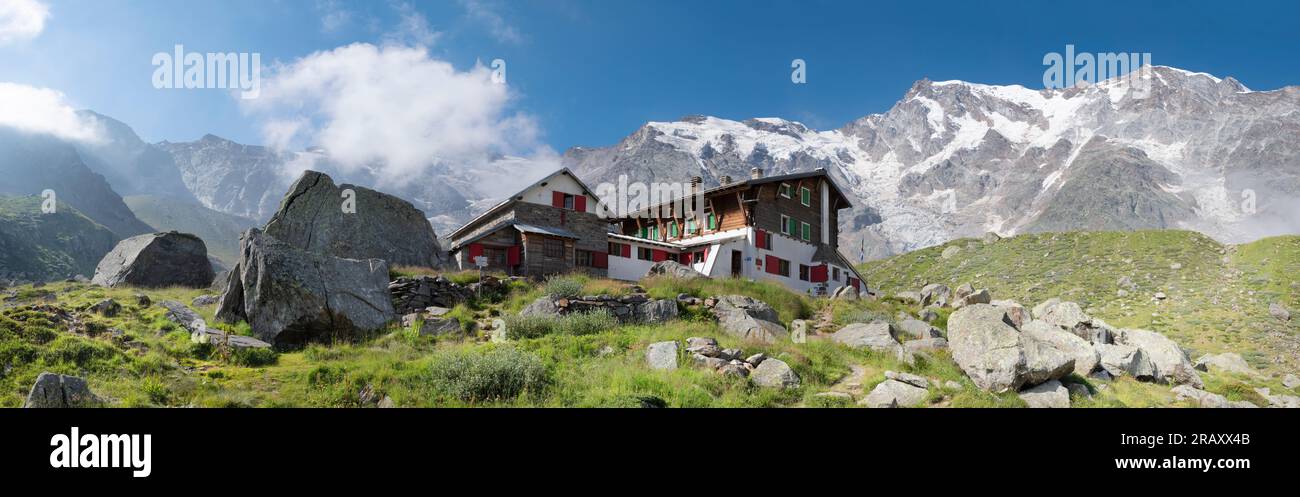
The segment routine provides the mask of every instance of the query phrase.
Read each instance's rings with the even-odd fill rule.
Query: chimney
[[[731,177],[728,175],[724,175],[719,177],[719,183],[722,185],[727,185],[731,183]]]
[[[702,176],[694,176],[690,178],[691,192],[698,191],[702,183]]]
[[[758,179],[762,178],[763,174],[763,170],[756,167],[751,169],[750,174],[751,179]]]

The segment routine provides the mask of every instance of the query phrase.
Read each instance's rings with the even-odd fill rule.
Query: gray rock
[[[363,187],[344,184],[337,186],[327,174],[306,170],[290,187],[278,209],[265,226],[265,233],[289,245],[309,252],[347,259],[381,259],[390,264],[439,268],[444,258],[432,227],[424,213],[405,200]],[[355,213],[346,212],[342,209],[345,189],[355,194]]]
[[[231,281],[218,306],[217,319],[231,323],[243,320],[249,323],[255,336],[278,347],[298,346],[310,341],[328,340],[353,337],[382,328],[396,318],[388,290],[388,263],[379,259],[360,260],[346,259],[305,251],[278,240],[256,229],[250,229],[241,239],[241,258],[230,274]]]
[[[928,338],[922,339],[910,340],[902,343],[904,355],[913,355],[921,352],[941,350],[950,348],[948,342],[945,338]]]
[[[1025,383],[1029,371],[1020,333],[1010,323],[1005,310],[988,304],[974,304],[955,311],[948,319],[948,339],[953,359],[978,387],[995,392],[1015,390]]]
[[[548,296],[544,295],[539,297],[520,311],[520,316],[560,315],[560,308],[556,305],[555,300]]]
[[[940,284],[927,284],[920,290],[921,306],[927,306],[934,305],[940,307],[946,307],[950,305],[952,296],[951,291],[946,285]]]
[[[1040,320],[1067,330],[1072,330],[1078,327],[1090,325],[1092,320],[1081,308],[1077,303],[1060,301],[1054,298],[1040,304],[1033,309],[1033,319]]]
[[[739,360],[742,359],[742,355],[743,353],[741,349],[733,348],[729,348],[727,349],[723,349],[718,355],[718,357],[724,360],[729,361]]]
[[[1055,342],[1035,339],[1034,335],[1022,334],[1022,345],[1026,361],[1025,385],[1034,385],[1062,378],[1074,372],[1075,368],[1073,350],[1058,347]]]
[[[800,378],[786,362],[773,358],[767,358],[750,373],[750,380],[756,385],[761,387],[782,388],[798,388],[800,384]]]
[[[427,316],[424,320],[419,332],[421,336],[435,336],[433,337],[455,334],[462,332],[462,327],[459,321],[453,318],[443,318]]]
[[[101,300],[89,308],[90,311],[106,317],[114,317],[121,311],[122,306],[114,300],[110,298],[106,298]]]
[[[1088,387],[1084,384],[1080,383],[1071,383],[1066,386],[1071,397],[1090,398],[1092,394]]]
[[[716,357],[721,353],[721,349],[716,339],[705,337],[691,337],[686,340],[687,347],[686,350],[689,353],[703,355],[707,357]]]
[[[649,277],[653,277],[657,276],[673,278],[691,279],[702,278],[706,276],[691,268],[674,261],[668,260],[664,260],[653,264],[644,276]]]
[[[928,389],[904,382],[891,379],[887,380],[877,385],[859,404],[872,408],[887,408],[910,407],[921,405],[928,397]]]
[[[711,370],[715,370],[729,363],[728,361],[717,357],[711,357],[696,353],[692,355],[692,359],[695,365],[706,368]]]
[[[746,358],[744,361],[750,364],[756,366],[760,364],[767,358],[766,354],[762,353],[757,353]]]
[[[929,388],[929,381],[925,378],[914,374],[902,372],[898,372],[887,370],[883,375],[888,379],[902,382],[921,388]]]
[[[1275,302],[1269,305],[1269,312],[1272,317],[1284,321],[1289,321],[1291,317],[1290,312],[1283,306],[1279,303]]]
[[[989,303],[1004,310],[1011,321],[1012,325],[1018,329],[1031,320],[1028,310],[1017,302],[1010,300],[994,300]]]
[[[845,285],[837,289],[833,294],[831,298],[837,300],[845,300],[849,301],[858,300],[860,296],[857,289],[847,285]]]
[[[790,334],[792,343],[806,343],[808,330],[810,325],[808,320],[796,319],[791,322]]]
[[[915,338],[934,338],[942,336],[940,330],[923,321],[908,318],[898,322],[896,328],[902,334]]]
[[[1195,361],[1195,369],[1202,371],[1208,371],[1212,368],[1222,371],[1233,373],[1253,376],[1258,374],[1246,361],[1241,355],[1234,353],[1223,353],[1221,354],[1207,354],[1202,356]]]
[[[740,295],[725,295],[717,298],[712,312],[719,322],[720,327],[729,334],[745,339],[766,343],[773,343],[789,335],[785,327],[778,323],[779,318],[775,310],[764,302]]]
[[[679,316],[679,309],[676,301],[669,299],[660,299],[658,300],[651,300],[641,303],[633,305],[632,319],[638,322],[656,324],[663,323],[676,318]]]
[[[1286,388],[1295,389],[1300,386],[1300,378],[1294,374],[1286,374],[1282,381],[1282,383]]]
[[[1149,379],[1155,375],[1155,367],[1145,355],[1142,350],[1134,346],[1113,344],[1094,345],[1099,354],[1101,368],[1112,376],[1129,376],[1140,379]]]
[[[159,304],[167,310],[164,315],[165,318],[182,327],[192,333],[206,328],[206,322],[197,312],[181,303],[174,301],[163,301]]]
[[[949,246],[942,251],[940,255],[943,259],[950,259],[960,253],[961,248],[956,246]]]
[[[1100,359],[1096,350],[1092,345],[1082,338],[1041,321],[1030,321],[1021,328],[1021,332],[1026,338],[1039,343],[1047,344],[1063,353],[1067,357],[1071,358],[1073,362],[1073,372],[1081,376],[1086,376],[1096,368]]]
[[[1070,395],[1068,389],[1057,380],[1052,380],[1019,392],[1019,397],[1027,403],[1030,408],[1070,408]]]
[[[962,390],[963,386],[962,384],[953,380],[948,380],[944,385],[945,388],[951,390]]]
[[[904,303],[911,304],[919,304],[921,301],[921,293],[914,291],[902,291],[894,294],[895,299]]]
[[[921,320],[927,323],[932,323],[938,320],[939,316],[937,312],[930,308],[926,308],[921,311],[919,316]]]
[[[198,320],[193,323],[193,330],[191,330],[191,341],[195,343],[221,345],[228,346],[235,349],[254,349],[271,348],[271,344],[253,337],[231,334],[215,328],[208,328],[203,320]]]
[[[1174,342],[1161,334],[1149,330],[1133,329],[1123,329],[1118,332],[1116,340],[1120,344],[1133,346],[1142,350],[1144,356],[1148,358],[1154,368],[1153,379],[1161,383],[1177,385],[1188,384],[1198,388],[1203,387],[1203,383],[1191,362],[1184,351]]]
[[[219,295],[205,294],[194,298],[191,302],[191,306],[198,307],[210,306],[216,304],[219,300]]]
[[[193,288],[204,288],[211,284],[215,275],[209,262],[206,247],[203,241],[196,236],[173,231],[162,233],[153,233],[134,236],[121,241],[99,261],[92,283],[96,285],[111,287],[126,285],[150,288],[158,288],[172,286],[183,286]]]
[[[747,377],[751,371],[742,364],[733,363],[729,363],[717,368],[718,375],[727,376],[741,378]]]
[[[834,342],[856,348],[865,348],[879,352],[897,353],[901,346],[895,337],[895,331],[892,325],[884,321],[876,321],[871,323],[855,323],[847,325],[835,333],[831,337]]]
[[[678,366],[678,344],[676,341],[655,342],[646,347],[646,359],[651,369],[664,370],[675,370]]]
[[[975,292],[974,286],[970,283],[965,283],[959,286],[954,292],[954,301],[959,302],[966,298],[968,296]]]
[[[1231,406],[1227,398],[1223,396],[1195,388],[1189,385],[1179,385],[1171,390],[1176,396],[1176,400],[1190,400],[1200,407],[1205,408],[1226,408]]]
[[[37,378],[25,401],[24,408],[75,408],[96,406],[102,402],[90,390],[85,380],[79,377],[62,375],[49,372],[43,372]]]

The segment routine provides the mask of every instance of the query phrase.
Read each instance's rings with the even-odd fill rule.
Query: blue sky
[[[182,44],[193,51],[260,52],[265,66],[275,61],[290,63],[310,54],[354,43],[415,43],[401,24],[414,13],[427,24],[424,41],[431,57],[468,72],[478,62],[504,58],[513,98],[505,111],[530,115],[543,143],[560,152],[573,145],[610,145],[646,122],[702,113],[736,119],[773,116],[798,120],[818,129],[835,128],[864,115],[886,111],[919,78],[1042,87],[1042,56],[1071,44],[1086,52],[1151,52],[1153,63],[1237,78],[1257,91],[1300,83],[1300,2],[962,2],[578,0],[526,1],[475,0],[411,1],[276,0],[194,1],[45,0],[51,13],[38,36],[0,46],[0,81],[58,90],[77,108],[90,108],[127,122],[147,140],[193,140],[208,132],[247,143],[265,143],[264,131],[230,94],[217,90],[159,90],[150,85],[152,55]],[[807,85],[790,83],[790,62],[799,57],[808,63]]]

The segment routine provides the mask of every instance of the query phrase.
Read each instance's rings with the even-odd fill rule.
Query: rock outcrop
[[[1017,389],[1028,380],[1029,368],[1020,332],[1013,327],[1004,309],[987,304],[975,304],[959,309],[950,316],[948,322],[948,339],[953,358],[972,381],[980,388],[995,392],[1000,392]]]
[[[85,380],[79,377],[43,372],[37,378],[25,401],[24,408],[67,408],[90,407],[97,405],[101,402],[90,390]]]
[[[772,343],[789,335],[787,329],[780,323],[777,312],[770,306],[764,302],[741,295],[725,295],[706,301],[706,306],[712,302],[711,311],[718,320],[720,326],[729,334],[745,339],[768,343]]]
[[[687,266],[671,260],[665,260],[653,264],[644,276],[649,277],[663,277],[689,279],[702,278],[706,276]]]
[[[677,301],[670,299],[651,299],[643,292],[623,296],[597,295],[574,298],[559,298],[543,295],[520,311],[520,315],[565,315],[573,313],[607,312],[621,323],[662,323],[676,318],[680,315]]]
[[[280,348],[298,346],[307,342],[351,337],[381,328],[396,318],[388,290],[388,263],[378,259],[359,260],[340,258],[303,250],[252,228],[241,239],[241,258],[230,274],[227,288],[219,303],[216,318],[226,322],[248,321],[255,336]]]
[[[444,258],[432,227],[424,213],[405,200],[367,188],[347,184],[336,185],[327,174],[306,170],[293,184],[281,202],[278,210],[265,225],[265,233],[290,245],[307,251],[348,259],[382,259],[393,265],[437,267],[443,264]]]
[[[205,244],[197,236],[176,232],[165,232],[139,235],[121,241],[101,259],[96,269],[92,283],[102,286],[113,287],[124,285],[154,288],[172,286],[182,286],[194,288],[204,288],[211,284],[215,274],[209,261]]]

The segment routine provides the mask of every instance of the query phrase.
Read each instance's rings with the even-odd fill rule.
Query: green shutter
[[[807,223],[802,223],[801,227],[802,235],[803,240],[807,241],[811,238],[810,225]]]
[[[670,237],[677,237],[678,235],[678,229],[677,224],[675,221],[670,223],[669,232]]]
[[[709,213],[707,220],[707,228],[711,230],[717,228],[716,223],[716,218],[714,213]]]
[[[805,205],[811,205],[811,190],[806,188],[801,188],[801,202]]]

